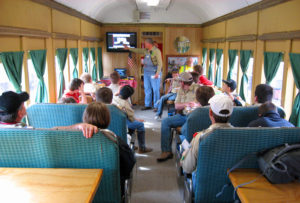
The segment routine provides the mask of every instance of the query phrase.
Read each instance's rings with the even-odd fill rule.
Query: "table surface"
[[[92,201],[97,190],[102,176],[103,170],[101,169],[65,169],[43,168],[0,168],[0,202],[23,202],[29,203],[42,202],[44,203],[53,202],[57,203],[62,202],[92,202]]]
[[[258,202],[271,203],[293,203],[300,202],[300,183],[298,182],[291,183],[285,184],[272,184],[263,176],[262,176],[253,183],[249,184],[237,189],[237,193],[242,203],[254,203]],[[257,169],[237,169],[229,174],[229,177],[234,187],[235,187],[243,183],[245,183],[255,179],[261,174]]]

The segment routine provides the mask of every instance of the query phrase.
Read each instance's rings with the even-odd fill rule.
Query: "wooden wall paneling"
[[[231,43],[227,41],[225,44],[225,47],[223,51],[223,58],[224,56],[223,61],[223,79],[226,80],[227,78],[228,73],[229,69],[229,56],[228,52],[230,44]]]
[[[267,40],[269,41],[265,41],[265,51],[270,52],[284,52],[285,48],[286,42],[285,40]]]
[[[78,40],[78,71],[79,77],[83,72],[83,64],[82,51],[83,45],[81,40]]]
[[[291,51],[294,53],[300,53],[300,40],[298,39],[296,40],[292,40],[292,47]]]
[[[212,26],[203,27],[203,39],[208,39],[221,38],[225,38],[226,36],[226,22],[224,21],[211,25]]]
[[[79,12],[74,9],[71,8],[57,2],[52,0],[30,0],[36,3],[38,3],[46,6],[51,8],[62,12],[81,19],[99,26],[103,25],[101,23],[91,18],[90,17]]]
[[[258,12],[255,12],[241,16],[240,17],[231,19],[226,21],[226,36],[227,38],[230,37],[238,36],[257,35],[257,26],[258,22],[257,17],[258,19]]]
[[[49,32],[51,32],[51,8],[43,5],[37,4],[27,0],[26,1],[22,0],[1,0],[0,13],[0,26],[9,26],[13,27],[31,29]],[[43,19],[41,20],[35,20],[37,19]]]
[[[63,33],[78,36],[80,35],[80,19],[76,17],[72,16],[57,10],[53,9],[52,12],[52,32],[57,33]]]
[[[225,15],[212,20],[202,24],[202,27],[206,27],[221,22],[235,18],[248,14],[254,12],[271,7],[290,1],[291,0],[265,0],[254,4],[238,10]]]
[[[237,90],[236,90],[238,94],[240,92],[240,88],[242,75],[243,74],[241,69],[240,62],[240,51],[242,47],[242,43],[240,42],[234,42],[236,43],[232,43],[231,46],[235,48],[231,48],[233,49],[237,49],[238,51],[238,64],[237,79]]]
[[[22,91],[23,90],[25,89],[26,92],[30,93],[29,83],[28,70],[28,65],[27,61],[28,57],[28,52],[24,47],[24,41],[25,41],[24,37],[21,37],[21,50],[24,51],[23,60],[23,70],[24,76],[23,74],[22,81],[24,78],[25,82],[24,80],[25,87],[22,87]],[[29,100],[25,103],[28,105],[30,105],[30,100]]]
[[[44,40],[46,41],[47,54],[47,58],[48,76],[48,84],[49,102],[52,103],[56,103],[56,98],[57,100],[56,93],[56,79],[55,60],[55,50],[53,44],[53,40],[52,38],[48,38]]]
[[[20,36],[37,37],[51,37],[51,33],[47,31],[35,30],[37,29],[20,28],[5,26],[0,26],[0,35],[5,36]]]
[[[24,51],[35,50],[37,50],[46,49],[45,44],[45,38],[33,38],[25,37],[21,37],[22,41],[22,46]]]
[[[17,51],[21,51],[21,37],[13,36],[1,36],[0,39],[0,44],[1,44],[0,48],[0,52],[6,52]]]
[[[253,81],[255,85],[257,85],[263,83],[264,79],[263,62],[265,60],[263,60],[265,48],[265,42],[260,40],[256,41],[256,55],[254,55],[255,59],[255,68],[253,74]]]
[[[298,0],[292,0],[294,1],[290,1],[262,10],[259,11],[259,27],[258,34],[261,35],[269,33],[283,32],[287,32],[291,31],[300,30],[300,21],[294,19],[298,19],[300,18],[300,14],[299,10],[300,6],[300,1]]]

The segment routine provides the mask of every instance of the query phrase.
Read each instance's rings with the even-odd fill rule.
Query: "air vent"
[[[160,32],[142,32],[142,36],[145,37],[159,37],[163,34]]]

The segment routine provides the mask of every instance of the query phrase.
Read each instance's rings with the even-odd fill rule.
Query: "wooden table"
[[[97,190],[102,176],[103,170],[101,169],[70,169],[36,168],[0,168],[0,202],[12,202],[21,203],[28,202],[29,203],[38,202],[48,203],[46,202],[57,203],[62,202],[67,203],[72,202],[90,202],[92,201]]]
[[[285,184],[272,184],[263,176],[262,176],[253,183],[249,184],[237,189],[237,193],[242,203],[258,203],[256,202],[269,203],[299,203],[300,201],[300,183],[295,183],[297,182]],[[235,187],[243,183],[249,182],[249,181],[253,180],[261,174],[257,169],[237,169],[229,174],[229,177],[234,187]]]

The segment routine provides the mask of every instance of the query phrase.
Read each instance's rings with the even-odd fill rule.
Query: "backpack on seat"
[[[300,144],[295,144],[291,145],[285,144],[285,145],[266,150],[263,151],[257,154],[259,167],[261,171],[264,175],[271,183],[276,184],[287,183],[300,180]]]

